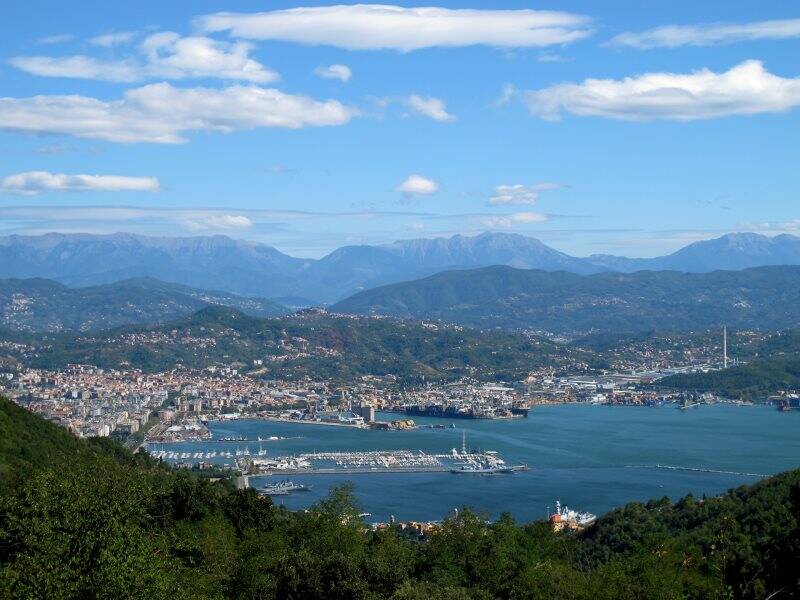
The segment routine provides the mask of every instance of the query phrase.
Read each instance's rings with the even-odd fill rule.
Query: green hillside
[[[0,397],[0,486],[9,483],[9,479],[13,474],[29,471],[52,464],[80,451],[82,444],[62,428],[44,420],[24,409]]]
[[[593,360],[591,352],[558,345],[542,339],[501,332],[484,332],[453,326],[432,325],[386,318],[353,317],[312,311],[275,319],[256,319],[227,307],[209,307],[187,318],[164,325],[145,328],[125,328],[97,334],[45,336],[32,343],[47,349],[22,358],[34,367],[57,368],[69,363],[83,363],[115,368],[125,364],[146,370],[167,370],[180,364],[191,367],[237,363],[243,368],[251,368],[255,359],[264,361],[258,371],[262,376],[289,379],[308,377],[349,380],[365,375],[393,375],[406,382],[435,379],[448,380],[469,376],[484,380],[508,380],[524,378],[533,367],[551,365],[557,368]]]
[[[458,600],[697,598],[797,598],[800,594],[797,565],[800,558],[800,471],[789,472],[715,498],[631,503],[600,518],[596,525],[579,535],[553,533],[546,523],[516,524],[509,516],[489,525],[466,509],[444,521],[440,530],[421,543],[393,531],[373,531],[363,525],[348,488],[340,488],[308,511],[289,512],[250,491],[244,492],[137,458],[111,443],[97,444],[78,440],[0,399],[3,434],[13,433],[0,448],[4,480],[12,476],[19,484],[0,488],[0,598],[260,599]],[[47,463],[58,454],[66,459]]]
[[[395,284],[361,292],[332,306],[333,310],[357,314],[376,314],[439,320],[482,328],[528,329],[573,334],[594,331],[616,333],[649,331],[688,331],[722,327],[779,329],[800,326],[800,266],[765,267],[734,271],[717,271],[709,273],[683,273],[672,271],[641,271],[629,274],[607,273],[585,276],[568,273],[498,267],[443,272],[424,279]]]

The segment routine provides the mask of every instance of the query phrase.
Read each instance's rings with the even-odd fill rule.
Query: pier
[[[298,470],[284,469],[268,470],[259,472],[258,475],[337,475],[360,474],[387,474],[410,473],[423,473],[450,472],[450,468],[444,466],[432,467],[395,467],[387,468],[373,467],[337,468],[313,467],[308,469]]]

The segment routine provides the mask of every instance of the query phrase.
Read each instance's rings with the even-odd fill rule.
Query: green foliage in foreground
[[[359,519],[349,490],[341,489],[307,512],[287,512],[251,491],[234,491],[225,485],[178,473],[119,449],[73,440],[69,459],[47,467],[37,458],[29,462],[24,482],[0,494],[0,598],[138,598],[357,599],[434,600],[570,598],[579,599],[690,598],[798,598],[798,566],[800,559],[800,470],[702,502],[688,497],[674,505],[666,501],[628,505],[607,515],[582,536],[553,534],[545,523],[517,524],[509,516],[489,525],[467,510],[444,522],[440,532],[421,544],[388,532],[371,532]],[[47,425],[27,436],[25,444],[47,448],[55,432]],[[12,412],[13,426],[25,428],[33,423]],[[0,413],[8,413],[8,403],[0,398]],[[5,447],[0,462],[10,465]]]

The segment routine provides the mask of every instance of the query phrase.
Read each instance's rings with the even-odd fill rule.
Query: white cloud
[[[455,116],[447,112],[445,103],[440,99],[432,97],[426,98],[415,94],[409,96],[406,100],[406,105],[418,114],[441,122],[450,122],[456,120]]]
[[[322,66],[315,69],[314,73],[318,76],[325,79],[338,79],[344,82],[348,82],[352,75],[351,69],[345,65],[339,64],[333,64],[328,66]]]
[[[138,81],[143,78],[142,67],[133,61],[128,60],[102,61],[86,55],[73,55],[62,57],[32,56],[13,57],[7,62],[18,69],[38,76],[91,79],[115,82],[131,82]]]
[[[214,78],[264,83],[273,82],[279,78],[277,73],[249,57],[251,45],[244,42],[227,43],[204,37],[183,37],[173,32],[161,32],[148,36],[138,47],[139,54],[116,60],[102,60],[86,55],[75,55],[59,57],[37,56],[23,56],[13,57],[8,61],[14,67],[38,76],[90,79],[117,82],[132,82],[155,78],[166,79],[201,78]]]
[[[526,185],[521,184],[509,185],[500,185],[495,188],[495,195],[490,198],[489,204],[494,205],[524,205],[535,204],[538,200],[541,192],[562,188],[561,184],[551,183],[540,183],[542,184]]]
[[[206,37],[183,37],[173,32],[159,32],[148,37],[141,43],[141,49],[149,61],[148,71],[158,76],[172,78],[197,77],[212,77],[226,79],[238,79],[258,83],[272,82],[278,79],[278,74],[248,56],[252,45],[242,42],[229,43],[217,41]]]
[[[438,183],[434,180],[418,174],[412,174],[395,189],[408,197],[414,196],[427,195],[435,194],[439,188]]]
[[[223,214],[221,215],[211,215],[201,218],[188,220],[183,223],[184,227],[191,231],[226,230],[239,230],[251,228],[254,222],[246,216],[240,215]]]
[[[646,49],[662,47],[673,48],[685,46],[706,46],[736,42],[768,39],[773,40],[796,38],[800,37],[800,19],[787,19],[744,23],[745,24],[718,23],[689,26],[673,25],[659,27],[642,32],[627,32],[616,36],[610,41],[611,45]]]
[[[57,35],[46,36],[38,39],[34,42],[39,45],[51,45],[64,43],[72,40],[76,37],[72,34],[55,34]]]
[[[664,119],[682,121],[771,112],[781,112],[800,105],[800,78],[784,78],[767,72],[760,61],[748,60],[721,74],[704,69],[688,74],[660,73],[648,73],[620,80],[602,79],[587,79],[581,84],[559,84],[541,90],[527,92],[525,96],[528,107],[532,113],[546,120],[559,120],[563,111],[582,116],[598,116],[623,120],[645,120]]]
[[[24,195],[35,195],[49,191],[74,192],[113,191],[129,191],[152,192],[159,190],[159,179],[152,177],[135,177],[104,175],[81,175],[57,174],[44,171],[32,171],[6,176],[0,183],[0,191]]]
[[[239,38],[286,41],[314,45],[328,45],[351,49],[392,49],[410,51],[437,46],[456,47],[482,44],[497,47],[539,47],[574,42],[590,35],[591,20],[585,16],[558,11],[449,9],[437,7],[409,8],[391,5],[358,4],[296,8],[257,13],[218,13],[200,17],[196,22],[206,32],[227,31]]]
[[[126,44],[132,41],[137,34],[136,32],[130,31],[122,31],[120,32],[112,32],[94,37],[88,40],[91,44],[103,47],[110,47],[118,45]]]
[[[518,94],[517,88],[512,84],[508,83],[503,86],[500,96],[493,102],[493,106],[500,107],[508,105]]]
[[[569,62],[570,59],[566,58],[561,55],[555,53],[549,52],[543,52],[538,55],[536,59],[538,63],[558,63]]]
[[[128,90],[120,100],[106,101],[78,95],[60,96],[38,96],[27,98],[0,98],[0,129],[24,132],[62,134],[125,143],[149,142],[156,143],[181,143],[186,141],[185,133],[192,131],[207,131],[228,132],[265,127],[294,128],[341,125],[348,122],[357,114],[355,110],[333,100],[321,101],[305,96],[287,94],[276,89],[237,85],[221,89],[197,88],[176,88],[166,82]]]
[[[511,229],[518,225],[546,222],[548,219],[546,214],[531,212],[520,212],[507,215],[489,216],[483,216],[478,220],[483,226],[489,229]]]
[[[792,220],[780,222],[768,222],[746,223],[742,224],[745,230],[761,233],[765,235],[773,235],[788,234],[797,236],[800,232],[800,219],[792,219]]]

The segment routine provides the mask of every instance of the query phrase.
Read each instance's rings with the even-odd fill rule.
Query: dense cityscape
[[[551,368],[534,369],[523,381],[482,383],[473,380],[406,386],[395,377],[364,376],[355,383],[319,380],[283,381],[262,378],[264,359],[254,359],[249,367],[238,361],[196,369],[178,367],[166,372],[144,372],[137,369],[121,370],[74,364],[60,370],[24,368],[0,374],[9,399],[65,427],[81,437],[108,436],[142,441],[144,431],[160,420],[169,422],[186,414],[225,418],[273,414],[306,422],[349,418],[351,424],[379,427],[391,425],[375,420],[375,411],[447,418],[497,419],[524,416],[538,405],[557,403],[584,403],[635,406],[678,405],[742,401],[713,394],[658,389],[652,385],[667,376],[685,373],[706,373],[721,369],[727,357],[719,356],[720,344],[705,335],[692,344],[682,337],[672,342],[668,337],[628,344],[614,350],[609,361],[613,371],[587,373],[583,364],[575,375],[555,376]],[[782,400],[797,408],[798,389],[786,389],[754,400],[779,404]],[[199,350],[216,345],[216,337],[180,337],[180,344]],[[6,343],[5,349],[28,357],[40,353],[41,349]],[[765,337],[757,332],[743,332],[738,337],[751,345]],[[129,334],[120,339],[122,343],[142,343],[141,335]],[[297,349],[294,354],[278,357],[288,361],[308,354]],[[150,344],[159,336],[147,335],[145,342]],[[320,348],[324,354],[336,352]]]

